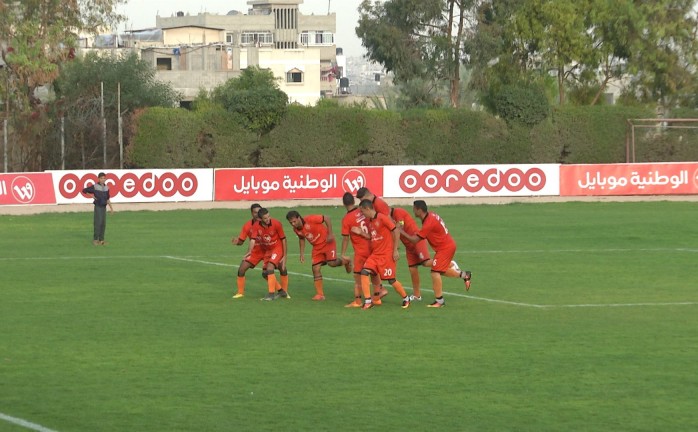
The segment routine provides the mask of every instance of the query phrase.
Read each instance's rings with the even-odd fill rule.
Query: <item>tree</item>
[[[270,70],[262,69],[255,67],[249,67],[244,69],[239,77],[231,79],[212,90],[212,99],[225,107],[228,111],[239,114],[246,128],[256,133],[260,136],[269,132],[282,120],[286,112],[288,103],[288,96],[279,89],[273,74]]]
[[[558,102],[562,105],[566,100],[566,90],[571,87],[595,89],[590,103],[596,104],[611,80],[631,77],[631,93],[642,100],[660,100],[664,103],[677,103],[694,90],[697,54],[695,0],[660,0],[649,2],[630,0],[555,0],[483,0],[477,12],[478,23],[472,39],[465,43],[471,67],[475,69],[473,83],[481,92],[492,94],[492,86],[512,84],[518,81],[544,80],[548,72],[554,72],[557,80]]]
[[[77,40],[80,34],[93,34],[100,30],[111,27],[122,18],[115,12],[117,6],[126,0],[26,0],[20,1],[0,0],[0,39],[2,60],[6,63],[5,80],[6,94],[14,99],[15,108],[22,112],[37,106],[40,102],[35,95],[35,88],[50,84],[57,78],[61,64],[74,57]]]
[[[104,88],[104,102],[105,118],[110,119],[108,123],[108,134],[114,136],[117,132],[114,120],[120,115],[117,110],[120,102],[121,114],[134,112],[139,108],[155,106],[172,107],[181,99],[181,95],[172,88],[171,84],[158,81],[155,77],[155,70],[146,62],[133,53],[125,57],[103,57],[93,53],[84,58],[78,58],[62,66],[58,78],[53,82],[57,100],[51,105],[53,114],[57,117],[65,117],[69,122],[73,148],[80,148],[80,161],[74,160],[66,161],[71,165],[85,168],[96,164],[96,160],[101,160],[102,141],[101,137],[102,127],[101,115],[102,95],[102,85]],[[120,87],[120,95],[116,92]]]
[[[41,169],[42,161],[41,137],[50,132],[51,125],[42,122],[46,119],[45,109],[36,95],[36,89],[43,86],[50,86],[59,74],[61,65],[74,57],[77,40],[80,34],[93,34],[110,28],[122,18],[115,12],[117,6],[126,0],[0,0],[0,55],[5,65],[0,71],[0,96],[4,99],[6,115],[10,117],[10,126],[15,136],[15,143],[11,149],[12,169],[23,170]]]
[[[465,34],[467,13],[474,4],[474,0],[388,0],[382,3],[363,0],[359,7],[360,17],[356,32],[367,51],[368,59],[377,62],[394,75],[396,83],[404,83],[415,79],[425,82],[432,81],[434,85],[427,86],[436,90],[439,83],[445,81],[449,82],[449,93],[450,105],[456,108],[459,104],[460,86],[460,68],[463,56],[463,39]]]

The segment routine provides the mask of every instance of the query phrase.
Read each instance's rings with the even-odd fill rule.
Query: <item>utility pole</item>
[[[122,123],[122,119],[120,107],[120,98],[121,94],[120,81],[117,84],[117,109],[118,117],[117,121],[118,125],[118,138],[120,153],[120,169],[123,169],[123,142]]]
[[[103,168],[106,168],[107,162],[107,141],[106,134],[107,136],[106,125],[106,119],[104,115],[104,82],[101,82],[101,112],[103,140]]]

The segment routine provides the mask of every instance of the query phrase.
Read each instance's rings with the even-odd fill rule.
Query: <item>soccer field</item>
[[[473,286],[467,294],[460,280],[444,278],[446,309],[426,308],[433,298],[428,269],[420,268],[424,299],[404,311],[393,289],[380,307],[365,311],[342,307],[353,297],[353,281],[343,268],[323,268],[326,302],[315,302],[310,264],[299,264],[298,242],[285,219],[287,208],[270,208],[271,216],[282,221],[289,240],[290,300],[260,301],[267,289],[259,270],[248,271],[246,298],[233,301],[236,269],[248,247],[229,243],[249,216],[249,210],[198,210],[118,212],[108,215],[107,246],[91,245],[92,213],[71,213],[0,217],[0,431],[405,431],[698,431],[698,206],[692,202],[569,203],[448,206],[430,208],[443,217],[459,248],[455,261],[473,272]],[[331,216],[338,240],[343,207],[299,208],[302,215],[321,213]],[[398,266],[398,279],[409,289],[411,283],[403,257]]]

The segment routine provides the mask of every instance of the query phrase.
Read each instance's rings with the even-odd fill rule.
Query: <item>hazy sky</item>
[[[155,27],[156,15],[168,17],[179,11],[193,15],[203,12],[225,14],[231,10],[235,10],[246,13],[250,7],[245,0],[129,0],[126,6],[119,7],[119,12],[127,17],[127,22],[120,25],[119,30],[130,29],[141,29]],[[357,9],[361,0],[305,0],[299,7],[302,14],[327,14],[328,10],[337,14],[337,31],[335,41],[337,46],[343,48],[346,56],[361,56],[364,52],[360,41],[354,32],[359,16]]]

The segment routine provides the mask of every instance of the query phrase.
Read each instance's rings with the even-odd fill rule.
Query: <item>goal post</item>
[[[686,129],[691,129],[696,131],[698,137],[698,118],[646,118],[642,119],[627,119],[626,144],[626,163],[636,163],[636,130],[639,129],[645,130],[654,129],[659,133],[671,130]],[[681,141],[683,137],[681,135],[678,140]]]

